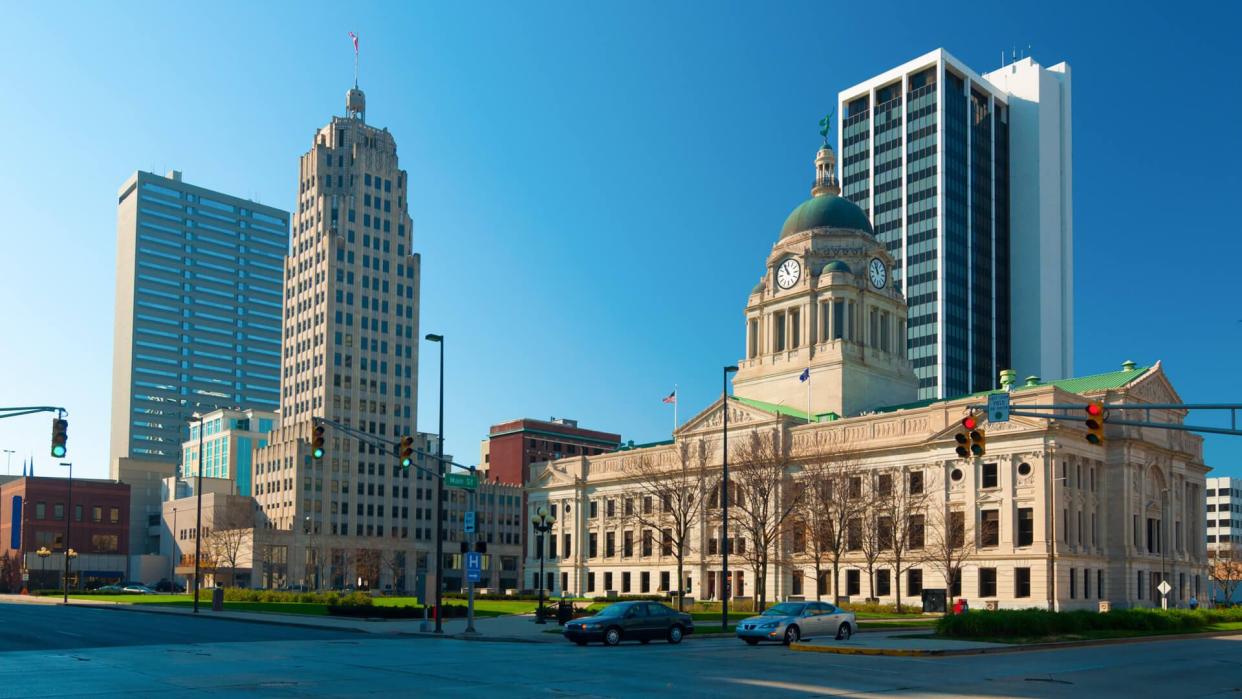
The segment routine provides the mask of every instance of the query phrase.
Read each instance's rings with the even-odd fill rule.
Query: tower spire
[[[835,173],[835,154],[829,142],[830,124],[835,109],[821,119],[819,132],[823,139],[823,144],[817,153],[815,160],[816,170],[816,178],[810,194],[814,197],[829,195],[839,195],[840,189],[837,183]]]

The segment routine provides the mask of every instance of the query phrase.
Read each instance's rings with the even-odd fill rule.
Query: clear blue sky
[[[62,4],[53,13],[33,3],[8,3],[0,58],[0,222],[0,289],[6,338],[0,345],[0,405],[58,403],[71,409],[69,450],[80,474],[103,477],[107,470],[117,188],[135,170],[181,169],[188,181],[287,208],[294,206],[297,162],[318,127],[340,112],[353,74],[347,30],[359,33],[369,121],[394,132],[410,182],[415,249],[423,254],[422,331],[447,335],[447,440],[458,460],[474,464],[488,425],[506,418],[564,416],[641,441],[668,437],[672,415],[660,399],[679,383],[684,420],[718,395],[721,368],[743,353],[742,308],[787,212],[808,195],[818,120],[842,88],[941,45],[981,72],[998,66],[1002,50],[1028,45],[1045,66],[1067,59],[1073,68],[1076,366],[1079,375],[1162,359],[1184,401],[1242,401],[1238,202],[1242,92],[1234,72],[1237,6],[1183,2],[1099,9],[1091,3],[993,3],[889,3],[876,15],[870,3],[553,3],[333,4],[223,3]],[[46,416],[0,421],[0,448],[35,454],[41,475],[53,471]],[[1242,437],[1208,437],[1207,460],[1221,474],[1242,475]],[[419,428],[435,431],[436,352],[423,348]]]

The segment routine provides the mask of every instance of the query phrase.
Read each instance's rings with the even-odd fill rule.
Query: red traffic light
[[[1104,411],[1102,404],[1095,402],[1087,403],[1086,411],[1089,415],[1096,416],[1102,415]]]
[[[968,430],[972,430],[976,429],[978,425],[978,421],[974,415],[970,415],[966,417],[961,421],[962,427]]]

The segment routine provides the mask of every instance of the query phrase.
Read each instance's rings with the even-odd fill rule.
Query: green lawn
[[[312,603],[258,602],[225,601],[225,610],[232,611],[327,615],[326,604]],[[189,607],[193,604],[191,595],[71,595],[70,598],[87,601],[111,602]],[[475,600],[475,613],[477,617],[492,617],[513,614],[533,614],[538,603],[533,601],[507,600]],[[373,599],[373,605],[379,607],[419,606],[416,597],[378,597]],[[467,601],[462,599],[444,599],[445,606],[467,606]],[[204,593],[200,598],[200,606],[210,606],[210,597]]]

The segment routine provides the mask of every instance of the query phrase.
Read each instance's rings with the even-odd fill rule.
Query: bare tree
[[[208,556],[212,561],[218,579],[224,570],[228,570],[228,584],[236,586],[237,570],[246,558],[253,560],[253,552],[250,545],[254,542],[254,520],[252,512],[244,503],[223,503],[213,509],[212,527],[203,544]]]
[[[892,492],[878,503],[879,515],[888,521],[888,546],[884,548],[882,558],[891,568],[894,578],[897,612],[902,612],[902,575],[926,558],[926,497],[924,489],[924,475],[922,471],[913,471],[905,467],[891,470]]]
[[[1231,603],[1235,593],[1242,584],[1242,546],[1235,543],[1209,545],[1208,555],[1209,577],[1220,589],[1223,595],[1223,600],[1227,603]]]
[[[624,521],[635,526],[640,531],[661,531],[661,549],[667,542],[677,565],[677,602],[679,610],[683,608],[684,588],[684,561],[691,552],[693,531],[698,524],[708,492],[714,491],[720,479],[719,475],[708,471],[713,451],[709,443],[700,440],[695,442],[681,441],[675,446],[677,462],[670,467],[660,463],[652,454],[643,455],[635,459],[626,469],[639,494],[637,505],[623,514]]]
[[[406,564],[407,555],[405,551],[400,551],[392,549],[385,549],[382,554],[381,561],[381,565],[389,574],[393,591],[398,593],[400,580],[404,577]]]
[[[800,480],[804,487],[795,507],[798,518],[807,528],[807,551],[813,563],[816,579],[816,599],[820,598],[818,581],[823,579],[825,565],[831,563],[834,602],[838,601],[840,560],[846,551],[846,534],[850,520],[857,516],[861,500],[849,497],[849,478],[857,469],[857,461],[844,453],[824,453],[807,465]]]
[[[954,591],[955,583],[960,583],[962,570],[965,563],[977,550],[977,544],[973,529],[973,518],[968,518],[963,510],[952,508],[949,502],[940,502],[927,508],[927,560],[940,571],[944,578],[948,592],[948,601],[951,606],[957,600]]]
[[[359,549],[357,552],[356,563],[358,576],[362,578],[369,589],[374,587],[378,582],[380,567],[380,555],[378,550],[374,549]]]
[[[892,520],[887,510],[887,500],[893,496],[892,476],[888,473],[872,473],[868,489],[857,500],[857,517],[863,522],[858,539],[858,547],[868,579],[869,600],[876,598],[875,575],[877,564],[884,553],[892,545]]]
[[[757,604],[756,611],[761,613],[766,606],[767,594],[766,577],[770,564],[780,561],[785,552],[780,549],[784,533],[793,520],[791,516],[797,507],[799,493],[792,485],[786,446],[780,433],[774,430],[763,435],[753,430],[731,459],[731,482],[729,488],[730,506],[736,514],[736,531],[750,541],[751,545],[738,551],[754,573]]]

